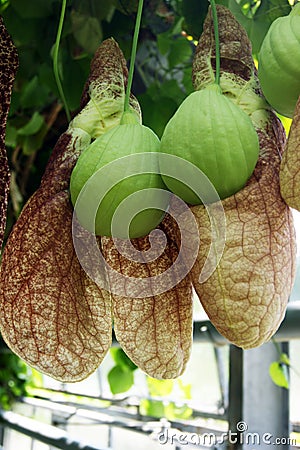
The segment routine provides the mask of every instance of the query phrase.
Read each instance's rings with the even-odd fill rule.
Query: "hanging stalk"
[[[132,85],[133,77],[135,62],[137,47],[139,33],[141,22],[142,13],[143,7],[143,0],[139,0],[138,9],[136,18],[135,27],[132,46],[129,71],[127,86],[125,97],[124,106],[124,112],[129,111],[130,107],[129,105],[130,95]]]
[[[67,118],[67,119],[69,123],[71,119],[70,112],[64,93],[62,85],[59,74],[58,63],[58,56],[59,50],[62,31],[65,16],[66,4],[66,0],[62,0],[62,6],[61,10],[59,23],[56,38],[54,49],[53,60],[53,70],[60,97],[63,103]]]

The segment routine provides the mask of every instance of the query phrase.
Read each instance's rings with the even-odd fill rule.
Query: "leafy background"
[[[14,87],[7,129],[6,143],[11,173],[11,186],[6,235],[7,237],[23,206],[29,197],[37,188],[56,140],[67,127],[67,119],[60,100],[53,72],[53,52],[62,2],[58,0],[22,0],[0,0],[0,12],[18,50],[20,63]],[[133,91],[141,103],[144,124],[150,126],[160,137],[167,122],[184,98],[192,91],[191,76],[191,64],[196,43],[202,31],[203,22],[209,6],[209,0],[145,0],[143,17],[136,63]],[[59,71],[70,112],[76,113],[83,87],[88,75],[92,56],[102,40],[112,36],[116,39],[128,60],[131,48],[131,42],[138,0],[68,0],[59,55]],[[252,43],[254,59],[271,22],[278,17],[289,13],[294,0],[218,0],[217,3],[227,6],[245,28]],[[7,357],[5,367],[0,374],[3,385],[0,395],[3,406],[8,406],[11,399],[24,393],[24,382],[27,370],[13,356]],[[112,354],[115,364],[108,377],[112,393],[119,393],[128,390],[134,381],[135,365],[118,349],[113,349]],[[160,393],[159,382],[149,381],[149,392]],[[273,368],[274,379],[284,361],[280,360]],[[160,414],[163,406],[159,401],[155,406]],[[180,386],[181,390],[188,396],[188,387]],[[173,389],[174,385],[169,383],[164,389]]]
[[[53,52],[62,1],[56,0],[28,0],[25,7],[23,0],[0,0],[0,10],[7,28],[18,49],[20,64],[14,88],[7,130],[6,142],[12,175],[11,198],[8,217],[7,235],[27,199],[37,188],[52,149],[58,137],[67,128],[67,120],[61,105],[53,73]],[[191,78],[191,65],[195,44],[202,31],[202,27],[209,5],[208,0],[145,0],[142,28],[140,36],[133,89],[142,106],[144,124],[150,126],[160,137],[167,122],[186,95],[192,91]],[[68,0],[59,57],[59,70],[68,106],[73,113],[78,109],[82,89],[89,72],[90,62],[94,52],[102,40],[112,36],[117,40],[127,59],[129,59],[137,0]],[[232,0],[220,0],[217,2],[227,5],[246,29],[252,42],[254,54],[258,52],[262,40],[271,22],[279,16],[288,14],[291,7],[288,0],[264,0],[260,1]]]

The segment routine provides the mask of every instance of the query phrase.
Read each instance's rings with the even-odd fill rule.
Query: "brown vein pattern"
[[[204,284],[198,281],[210,244],[210,224],[205,208],[201,206],[191,208],[196,217],[200,228],[201,244],[197,261],[192,271],[192,280],[201,302],[212,322],[220,332],[233,343],[244,348],[255,347],[270,339],[283,319],[287,303],[294,279],[295,267],[295,238],[291,211],[281,197],[279,185],[279,168],[284,142],[284,129],[279,121],[271,113],[264,129],[258,130],[260,142],[260,157],[254,172],[246,187],[235,195],[222,201],[226,216],[226,245],[221,261],[212,276]],[[220,21],[221,57],[221,71],[235,70],[237,58],[241,63],[236,67],[240,77],[250,77],[254,70],[249,71],[250,46],[241,44],[245,39],[240,40],[244,32],[227,9],[219,6],[218,15]],[[213,42],[211,38],[211,19],[208,15],[203,35],[199,43],[199,62],[195,57],[194,78],[201,85],[201,75],[206,72],[203,68],[204,54],[211,53]]]
[[[29,364],[58,379],[66,381],[76,381],[84,378],[97,368],[111,344],[111,319],[109,294],[102,291],[87,276],[77,260],[73,246],[71,224],[73,211],[69,201],[68,185],[65,167],[70,171],[80,147],[77,136],[65,133],[57,145],[61,151],[56,156],[56,169],[52,172],[49,168],[38,191],[33,195],[23,210],[10,236],[3,255],[1,274],[0,319],[2,335],[14,352],[26,360]]]
[[[249,80],[253,71],[253,60],[252,56],[251,45],[246,32],[243,27],[238,26],[236,19],[227,8],[217,5],[217,12],[219,29],[220,53],[222,68],[222,72],[229,73],[244,80]],[[195,57],[193,63],[193,84],[195,89],[199,89],[212,81],[214,74],[211,73],[211,64],[215,69],[215,44],[213,24],[210,10],[205,20],[203,32],[200,38],[199,43],[196,48]]]
[[[9,185],[10,180],[8,163],[6,154],[5,141],[6,124],[10,103],[11,93],[13,84],[18,66],[18,58],[17,51],[4,25],[2,17],[0,17],[0,247],[1,249],[6,222],[6,215]]]
[[[68,190],[70,175],[81,151],[89,142],[89,137],[85,130],[85,116],[90,112],[95,100],[102,102],[100,126],[96,133],[118,123],[121,112],[122,102],[127,75],[125,61],[115,41],[111,39],[104,42],[97,52],[91,66],[91,73],[82,97],[82,110],[72,121],[68,130],[60,138],[49,161],[39,189],[29,200],[11,234],[4,252],[1,271],[0,318],[1,330],[8,345],[31,365],[57,379],[64,381],[77,381],[84,378],[97,368],[111,344],[112,310],[114,315],[114,324],[117,337],[125,350],[140,367],[150,375],[165,378],[175,377],[182,373],[189,355],[192,339],[192,318],[191,285],[188,280],[182,281],[178,287],[164,294],[140,299],[114,297],[112,306],[110,294],[96,285],[83,271],[75,254],[72,239],[72,211]],[[169,237],[167,249],[158,260],[150,264],[133,263],[120,256],[111,239],[102,238],[102,248],[112,265],[118,267],[122,273],[142,277],[149,276],[167,269],[177,257],[178,252],[175,242]],[[140,251],[147,249],[148,243],[146,239],[136,240],[135,244]],[[139,113],[139,106],[133,96],[130,104]],[[89,234],[82,230],[85,235],[87,253],[89,248]],[[112,109],[107,108],[107,102],[111,100]]]
[[[93,137],[118,124],[122,111],[127,72],[124,57],[113,38],[103,42],[96,54],[91,66],[91,73],[82,95],[82,109],[59,140],[50,159],[39,189],[31,198],[23,210],[10,236],[3,255],[1,271],[0,302],[0,325],[3,336],[10,347],[31,365],[61,381],[77,381],[86,377],[97,368],[110,346],[112,319],[117,338],[129,357],[150,376],[158,378],[174,378],[182,373],[188,360],[192,343],[192,282],[207,313],[218,330],[233,343],[245,348],[257,346],[269,339],[281,323],[293,281],[295,265],[295,240],[291,213],[279,193],[279,168],[284,139],[283,127],[271,113],[259,132],[261,152],[255,171],[245,188],[233,196],[223,201],[227,224],[227,238],[224,252],[219,265],[211,277],[204,283],[199,283],[198,279],[206,259],[211,242],[209,218],[204,207],[199,206],[191,208],[199,225],[201,242],[198,258],[190,274],[173,288],[164,293],[141,297],[139,280],[164,273],[178,258],[180,247],[176,226],[168,215],[160,226],[166,237],[166,246],[161,255],[151,262],[135,262],[125,257],[110,237],[99,239],[100,248],[109,265],[123,275],[125,296],[110,294],[96,285],[83,271],[75,254],[72,238],[72,211],[68,191],[70,175],[80,153]],[[232,73],[241,88],[254,74],[250,45],[244,32],[227,9],[219,6],[222,73]],[[208,15],[196,54],[193,71],[195,88],[200,88],[212,80],[210,57],[214,55],[211,17]],[[151,247],[147,237],[131,241],[140,256]],[[126,276],[138,280],[132,293],[126,292]],[[93,261],[93,255],[88,253],[90,235],[82,229],[86,242],[85,259]],[[118,281],[110,271],[107,279],[112,288]],[[140,116],[138,102],[131,96],[131,105]],[[95,110],[95,104],[99,107],[100,118],[92,114]],[[86,117],[91,119],[86,129]]]
[[[285,150],[281,163],[280,172],[280,183],[281,195],[289,206],[300,211],[300,161],[299,163],[300,155],[300,96],[295,109],[294,115]]]
[[[78,262],[73,246],[71,224],[73,211],[69,199],[68,187],[71,172],[81,151],[89,142],[89,136],[71,123],[69,129],[61,136],[54,149],[48,164],[39,189],[30,199],[24,208],[10,236],[4,251],[1,269],[0,314],[1,333],[12,350],[36,368],[60,380],[67,381],[77,381],[83,379],[98,367],[111,344],[111,328],[112,324],[110,295],[105,290],[100,290],[94,282],[88,278]],[[116,76],[114,86],[118,94],[124,89],[124,62],[117,44],[112,40],[108,40],[99,49],[92,64],[90,79],[99,84],[106,83],[107,70],[111,70]],[[101,70],[102,64],[98,59],[106,61],[105,69]],[[85,102],[87,107],[89,101],[87,96]],[[84,108],[80,114],[84,115]]]
[[[112,295],[112,302],[115,334],[122,347],[131,359],[143,370],[149,375],[156,378],[175,378],[182,374],[189,358],[192,341],[192,295],[190,279],[187,277],[172,289],[162,294],[144,298],[134,298]],[[160,227],[167,237],[167,245],[165,250],[159,258],[147,264],[128,261],[116,248],[111,238],[102,238],[102,250],[106,260],[110,266],[123,274],[137,279],[137,290],[139,278],[152,277],[164,272],[175,262],[179,251],[172,237],[172,226],[169,231],[170,218],[166,218]],[[142,253],[149,249],[148,237],[132,240],[134,247]],[[113,276],[108,280],[112,283],[116,282]]]

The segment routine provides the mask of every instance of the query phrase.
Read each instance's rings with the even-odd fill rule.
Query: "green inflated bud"
[[[260,50],[258,60],[259,64],[258,69],[258,75],[263,93],[269,103],[276,111],[285,116],[292,118],[294,113],[296,103],[300,94],[300,5],[299,3],[293,7],[290,15],[277,18],[271,25],[265,37]]]
[[[160,223],[168,206],[168,195],[166,195],[165,186],[159,173],[158,160],[156,155],[159,150],[160,143],[158,137],[148,128],[138,123],[133,115],[124,114],[125,122],[133,119],[134,123],[124,123],[115,127],[94,141],[80,156],[71,176],[70,189],[72,202],[75,208],[78,219],[82,226],[97,235],[106,236],[112,236],[120,238],[133,238],[145,236]],[[88,181],[91,194],[87,197],[85,204],[76,209],[77,198]],[[135,194],[124,205],[124,214],[120,215],[112,231],[113,218],[120,204],[131,194]],[[94,224],[91,216],[94,212],[90,206],[98,196],[101,201],[97,210]],[[154,153],[150,159],[142,157],[145,152]],[[132,220],[128,224],[128,213],[133,210]],[[103,196],[103,185],[108,186],[107,193]],[[159,206],[156,208],[150,207],[155,203]],[[122,158],[131,155],[130,160]],[[99,169],[104,169],[94,176]]]
[[[258,158],[259,148],[258,136],[248,115],[220,92],[220,87],[215,84],[200,91],[194,92],[187,97],[170,120],[161,139],[161,152],[172,154],[191,162],[207,176],[215,188],[221,199],[228,197],[241,189],[252,174]],[[207,198],[206,193],[201,191],[196,194],[190,187],[185,185],[177,179],[166,176],[163,176],[164,181],[170,190],[189,204],[200,204],[204,198],[205,202],[214,201]],[[178,163],[178,179],[182,170],[186,170],[186,165]],[[197,180],[191,180],[191,186],[196,186]],[[161,167],[163,174],[166,167]]]

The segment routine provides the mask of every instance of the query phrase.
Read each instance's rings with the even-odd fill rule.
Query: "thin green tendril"
[[[53,58],[53,70],[60,97],[63,103],[67,118],[67,119],[69,123],[71,119],[70,112],[64,93],[59,74],[58,63],[58,56],[61,37],[64,20],[66,7],[66,0],[62,0],[62,5],[59,23],[56,38],[54,49]]]
[[[217,11],[216,7],[215,0],[210,0],[212,12],[214,29],[215,45],[216,68],[215,77],[215,83],[220,86],[220,50],[219,35],[218,22]]]
[[[139,0],[138,9],[136,18],[135,27],[132,46],[130,62],[129,72],[126,92],[124,104],[124,112],[128,111],[130,107],[129,105],[130,95],[132,85],[135,62],[137,47],[139,33],[141,21],[143,6],[143,0]]]

